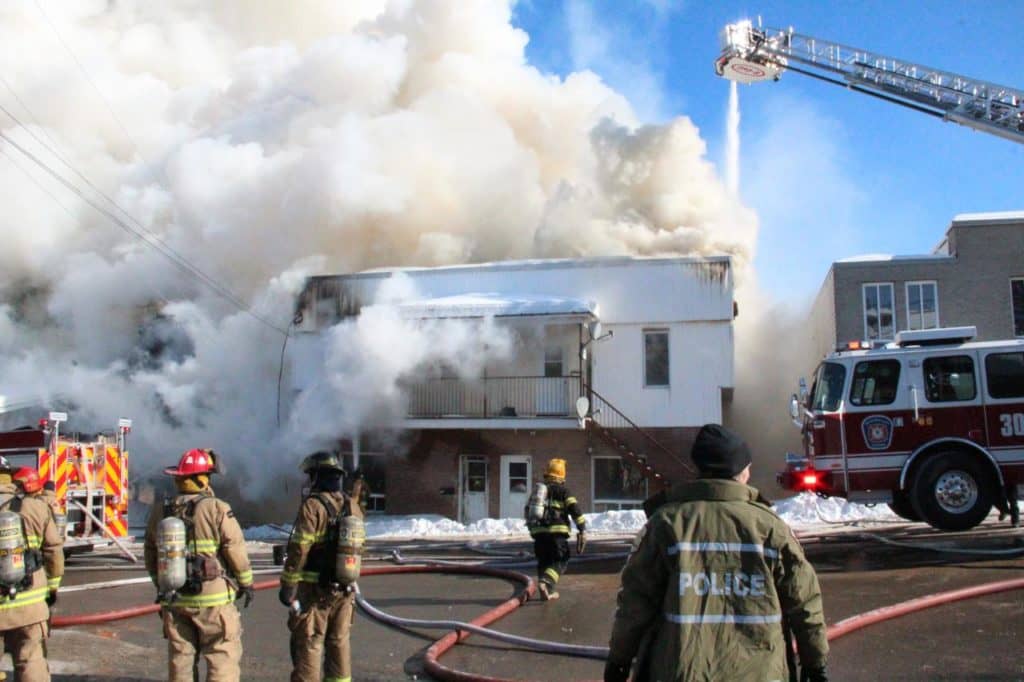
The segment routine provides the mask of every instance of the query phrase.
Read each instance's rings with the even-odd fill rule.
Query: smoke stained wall
[[[661,125],[641,125],[627,100],[588,70],[559,77],[536,70],[524,57],[528,35],[513,26],[509,0],[412,0],[269,2],[232,1],[209,4],[186,2],[51,3],[46,12],[89,76],[87,80],[31,2],[0,8],[0,36],[9,87],[0,98],[19,122],[0,117],[3,132],[80,187],[94,202],[106,202],[65,166],[71,164],[151,233],[283,329],[306,276],[384,266],[433,265],[541,257],[731,254],[741,287],[749,280],[757,218],[722,184],[698,130],[685,116]],[[111,427],[119,416],[132,417],[136,472],[153,472],[190,446],[210,445],[236,462],[231,472],[247,495],[262,496],[278,471],[292,471],[298,455],[294,429],[278,429],[276,385],[282,335],[236,308],[48,177],[6,142],[0,141],[0,181],[7,190],[0,217],[6,241],[0,262],[0,393],[8,401],[67,399],[83,429]],[[471,341],[436,346],[435,356],[388,369],[370,330],[396,324],[384,306],[370,317],[336,332],[329,381],[344,382],[358,363],[364,386],[382,386],[381,401],[404,376],[434,361],[472,356]]]

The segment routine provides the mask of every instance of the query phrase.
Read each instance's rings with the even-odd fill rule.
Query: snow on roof
[[[922,260],[942,260],[952,258],[946,254],[936,253],[930,254],[903,255],[881,254],[865,254],[837,260],[836,263],[860,263],[883,262]]]
[[[419,266],[406,266],[373,268],[350,274],[345,277],[382,276],[397,272],[419,272],[426,271],[437,272],[461,270],[522,270],[577,267],[612,266],[625,266],[643,264],[663,265],[678,264],[695,264],[717,262],[730,262],[730,255],[711,255],[707,256],[666,257],[662,256],[616,256],[577,258],[545,259],[526,259],[423,267]]]
[[[1001,212],[968,213],[956,215],[953,219],[952,223],[984,223],[1007,222],[1024,222],[1024,211],[1005,211]]]
[[[444,318],[534,316],[547,315],[569,315],[596,316],[597,306],[595,302],[572,298],[523,294],[517,295],[490,293],[470,293],[465,294],[418,300],[401,303],[398,307],[403,317],[413,319]]]

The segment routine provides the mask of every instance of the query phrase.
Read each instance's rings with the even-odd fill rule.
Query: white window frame
[[[863,339],[868,340],[872,338],[868,333],[867,320],[866,291],[867,287],[889,287],[891,292],[892,308],[892,335],[887,337],[881,335],[882,331],[881,318],[881,307],[879,302],[879,336],[877,340],[884,341],[890,341],[895,338],[897,314],[895,296],[895,288],[893,282],[868,282],[862,284],[862,292],[861,299]],[[880,295],[878,298],[880,302]]]
[[[915,329],[911,325],[911,319],[910,298],[909,291],[912,286],[916,286],[921,287],[925,285],[930,285],[934,288],[935,296],[935,327],[921,327],[924,329],[941,328],[938,286],[936,280],[918,280],[905,282],[905,300],[907,324],[907,329],[911,330]],[[920,299],[922,303],[920,313],[923,322],[923,295]]]
[[[631,509],[642,509],[643,502],[650,496],[649,486],[649,480],[644,477],[644,483],[645,491],[642,499],[610,498],[602,498],[598,499],[596,496],[596,467],[592,464],[597,460],[611,460],[622,461],[624,457],[617,455],[591,455],[591,513],[597,513],[597,507],[599,504],[606,505],[605,511],[609,511],[613,504],[618,510]]]
[[[1016,325],[1013,295],[1013,282],[1020,282],[1024,283],[1024,277],[1010,277],[1010,295],[1009,300],[1010,312],[1011,334],[1016,338],[1024,338],[1024,335],[1020,334],[1016,334]]]
[[[644,389],[659,389],[661,390],[670,389],[671,385],[671,334],[669,328],[655,327],[657,328],[642,328],[641,339],[642,369],[642,385]],[[653,333],[665,334],[666,338],[667,383],[663,384],[648,384],[646,366],[647,366],[646,345],[646,336]]]

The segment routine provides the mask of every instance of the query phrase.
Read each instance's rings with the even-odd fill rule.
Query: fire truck
[[[65,550],[88,549],[99,543],[110,541],[120,544],[119,539],[128,536],[128,471],[129,457],[125,442],[131,429],[131,420],[120,418],[116,431],[86,436],[61,434],[60,425],[67,420],[67,413],[49,412],[37,425],[0,433],[0,452],[15,469],[26,466],[36,469],[42,483],[53,482],[57,499],[68,520]]]
[[[1024,340],[974,342],[974,326],[899,332],[893,342],[882,345],[861,341],[851,342],[827,356],[817,368],[809,391],[803,379],[790,404],[791,416],[803,435],[804,454],[787,454],[785,469],[776,476],[786,489],[843,497],[859,503],[888,503],[897,515],[945,530],[965,530],[978,525],[995,507],[1018,525],[1017,499],[1024,491]]]

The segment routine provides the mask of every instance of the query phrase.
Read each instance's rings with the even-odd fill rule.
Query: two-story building
[[[394,302],[403,318],[422,321],[490,319],[515,338],[513,355],[488,359],[472,378],[441,366],[403,381],[405,416],[391,427],[403,436],[341,433],[338,446],[350,464],[366,471],[372,492],[371,509],[391,513],[438,513],[467,522],[487,517],[520,517],[534,479],[539,478],[549,457],[563,457],[568,463],[567,482],[587,512],[636,507],[652,490],[650,469],[673,481],[688,476],[685,461],[696,432],[703,423],[722,421],[723,401],[730,401],[733,383],[733,278],[729,256],[698,258],[612,258],[508,262],[435,268],[410,268],[310,278],[298,306],[302,316],[286,364],[291,399],[313,386],[324,373],[324,346],[328,329],[355,320],[367,306],[375,305],[381,288],[399,272],[411,282],[415,298]]]
[[[943,327],[976,326],[979,341],[1024,337],[1024,211],[957,215],[932,253],[906,256],[874,255],[849,258],[833,263],[811,309],[810,327],[818,357],[832,351],[837,344],[853,340],[893,340],[898,331]]]

